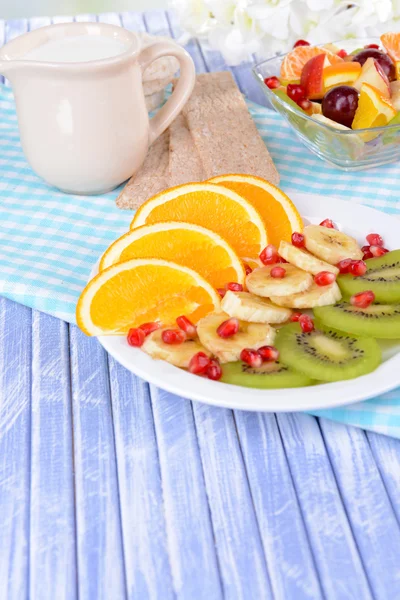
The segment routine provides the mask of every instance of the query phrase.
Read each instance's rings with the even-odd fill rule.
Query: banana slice
[[[239,360],[241,352],[244,348],[248,348],[257,349],[265,345],[271,345],[275,337],[275,331],[269,324],[249,323],[240,320],[240,328],[237,334],[229,338],[221,338],[217,333],[217,329],[221,323],[230,318],[228,314],[224,313],[211,313],[199,321],[197,325],[197,330],[201,343],[214,355],[219,359],[221,363],[233,362]]]
[[[271,296],[271,301],[278,305],[285,307],[304,309],[334,304],[341,299],[341,292],[336,282],[334,282],[330,285],[326,286],[318,286],[314,282],[310,289],[301,293],[288,296]]]
[[[153,358],[156,359],[164,360],[175,366],[183,368],[188,368],[191,358],[198,352],[203,352],[210,357],[211,353],[197,340],[188,340],[178,345],[165,344],[162,339],[162,331],[167,328],[162,329],[158,329],[147,336],[141,348],[143,350]]]
[[[308,252],[285,241],[281,241],[279,248],[279,255],[290,263],[299,268],[314,275],[322,271],[328,271],[335,274],[339,274],[339,268],[321,260]]]
[[[227,291],[221,303],[222,310],[230,316],[240,319],[247,322],[258,323],[281,323],[288,320],[292,311],[275,305],[267,299],[261,298],[247,292],[237,292]]]
[[[331,264],[335,265],[340,261],[347,258],[354,259],[362,259],[363,254],[356,240],[344,233],[335,229],[314,225],[310,225],[304,228],[303,233],[305,237],[305,243],[307,250],[319,258]]]
[[[284,296],[302,292],[310,288],[313,282],[313,278],[310,274],[303,271],[290,264],[283,264],[267,266],[255,270],[246,277],[246,285],[249,291],[256,295],[264,297],[270,297],[274,295]],[[286,270],[285,277],[281,279],[270,277],[271,269],[277,266],[282,267]]]

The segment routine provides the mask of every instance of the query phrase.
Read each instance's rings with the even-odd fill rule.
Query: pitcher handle
[[[167,102],[150,121],[149,136],[149,146],[163,133],[180,112],[192,93],[195,83],[195,67],[192,59],[188,53],[181,47],[171,41],[162,41],[153,44],[142,50],[139,56],[139,63],[143,72],[152,62],[161,57],[166,56],[173,56],[179,61],[180,67],[180,76],[176,88]]]

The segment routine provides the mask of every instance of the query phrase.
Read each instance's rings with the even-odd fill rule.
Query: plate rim
[[[149,383],[177,396],[211,405],[238,410],[270,412],[314,411],[343,406],[363,401],[390,391],[400,385],[400,352],[385,361],[372,373],[353,379],[298,388],[284,388],[273,390],[265,390],[233,385],[197,377],[164,361],[153,359],[142,351],[128,346],[124,336],[98,336],[99,342],[114,359],[131,372]],[[352,204],[348,201],[316,194],[309,194],[290,192],[290,197],[299,208],[301,214],[317,220],[325,217],[311,215],[321,212],[327,203],[331,202],[329,217],[340,222],[341,218],[337,216],[346,212],[350,209],[366,218],[384,235],[383,229],[394,229],[393,216],[398,217],[361,204]],[[129,348],[130,356],[126,359],[126,348]],[[120,352],[120,344],[125,351]],[[97,264],[91,275],[97,270]],[[323,397],[323,402],[318,397]]]

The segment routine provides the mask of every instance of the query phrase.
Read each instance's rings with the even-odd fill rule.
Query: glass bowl
[[[253,72],[263,91],[269,104],[286,119],[296,134],[310,151],[334,166],[346,171],[364,170],[399,160],[400,156],[400,123],[355,131],[349,130],[338,130],[326,124],[319,122],[303,112],[294,108],[284,101],[265,85],[264,79],[274,75],[279,77],[281,64],[285,55],[282,54],[261,62],[253,68]],[[340,48],[344,48],[349,53],[370,43],[380,43],[380,39],[368,38],[337,41],[333,43]]]

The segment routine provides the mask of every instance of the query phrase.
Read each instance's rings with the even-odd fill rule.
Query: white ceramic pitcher
[[[44,27],[16,38],[0,49],[0,72],[10,80],[15,96],[21,141],[25,155],[33,170],[47,182],[68,193],[83,194],[99,194],[114,188],[134,174],[142,164],[149,146],[168,126],[179,113],[192,92],[195,81],[195,69],[192,59],[186,51],[172,41],[163,41],[141,50],[139,37],[134,33],[119,27],[98,23],[68,23]],[[54,62],[28,59],[28,55],[45,44],[65,36],[106,36],[123,44],[123,51],[115,56],[84,62]],[[180,78],[175,90],[170,98],[153,119],[149,120],[142,85],[142,73],[150,63],[163,56],[175,56],[180,64]]]

